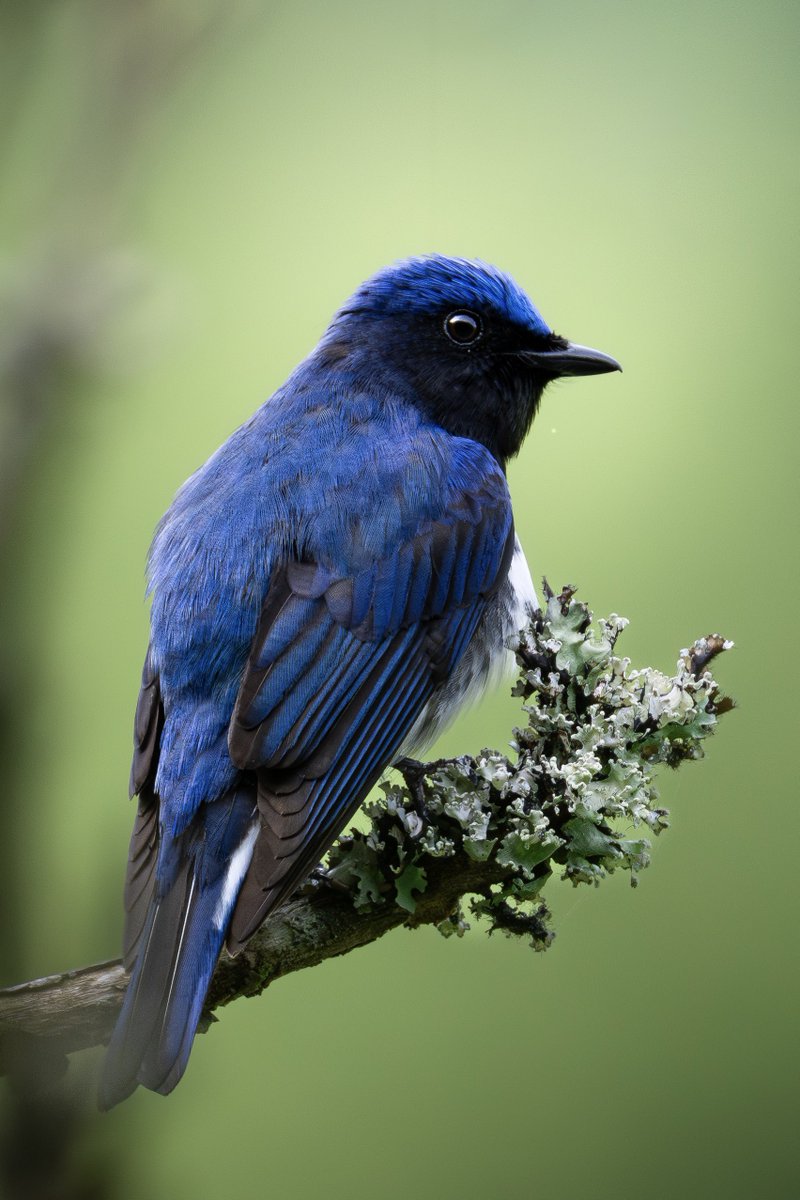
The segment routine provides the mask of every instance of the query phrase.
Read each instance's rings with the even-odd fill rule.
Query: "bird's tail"
[[[176,1086],[186,1067],[213,970],[219,956],[233,905],[250,859],[258,827],[252,789],[240,787],[202,809],[202,828],[192,826],[178,839],[160,849],[156,882],[138,942],[138,950],[121,1012],[110,1042],[98,1096],[100,1108],[107,1109],[127,1098],[139,1084],[166,1095]]]

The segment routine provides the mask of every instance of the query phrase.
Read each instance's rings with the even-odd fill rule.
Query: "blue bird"
[[[132,975],[105,1063],[99,1103],[110,1108],[141,1085],[162,1093],[171,1092],[185,1070],[212,973],[224,945],[235,955],[272,910],[308,876],[389,764],[430,744],[462,704],[505,670],[508,641],[537,603],[515,528],[504,467],[521,446],[549,380],[619,370],[616,360],[557,336],[511,277],[481,262],[431,256],[410,259],[377,272],[338,311],[319,344],[276,393],[183,485],[157,529],[148,559],[151,631],[136,714],[131,793],[139,796],[125,887],[124,963]]]

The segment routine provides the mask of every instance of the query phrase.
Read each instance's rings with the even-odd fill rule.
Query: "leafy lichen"
[[[657,804],[654,768],[703,757],[702,741],[714,731],[720,714],[732,707],[707,668],[710,660],[733,644],[713,634],[681,652],[674,676],[652,668],[637,670],[616,654],[616,643],[628,621],[615,615],[597,621],[569,587],[556,596],[545,585],[546,607],[537,612],[515,646],[519,674],[512,692],[522,700],[527,723],[514,731],[514,761],[495,750],[425,765],[406,760],[398,766],[402,781],[383,782],[383,799],[365,807],[370,828],[343,836],[330,852],[325,875],[332,883],[351,889],[357,908],[394,902],[412,914],[427,882],[426,870],[438,859],[459,855],[475,863],[495,863],[497,879],[471,900],[472,912],[489,919],[490,929],[526,937],[535,949],[545,949],[554,937],[541,891],[555,874],[575,884],[596,883],[617,870],[629,870],[633,885],[650,860],[650,842],[646,836],[630,836],[633,829],[658,834],[668,826],[668,812]],[[443,934],[461,936],[467,927],[461,900],[439,927]]]

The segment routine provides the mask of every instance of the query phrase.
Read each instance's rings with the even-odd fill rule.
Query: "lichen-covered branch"
[[[467,930],[465,903],[493,929],[525,937],[536,950],[546,949],[554,937],[543,892],[553,878],[594,885],[613,870],[629,870],[632,884],[649,861],[648,833],[659,834],[667,825],[667,811],[658,806],[653,771],[661,762],[673,767],[702,755],[702,742],[733,703],[722,695],[707,666],[715,656],[732,645],[716,634],[702,639],[681,654],[673,677],[651,668],[635,670],[614,652],[626,620],[615,616],[597,622],[569,587],[556,596],[546,587],[546,608],[537,614],[516,648],[520,673],[513,692],[522,699],[526,723],[514,731],[514,759],[490,749],[477,756],[421,764],[407,759],[398,764],[399,780],[383,783],[383,798],[366,807],[370,828],[342,835],[306,888],[273,914],[236,959],[222,958],[208,994],[208,1013],[242,995],[256,995],[276,978],[368,944],[398,925],[435,924],[445,936]],[[0,991],[0,1062],[7,1063],[23,1041],[43,1039],[59,1055],[101,1043],[109,1036],[127,980],[120,963],[106,963]]]

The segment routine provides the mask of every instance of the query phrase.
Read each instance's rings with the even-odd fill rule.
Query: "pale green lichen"
[[[653,768],[703,756],[702,741],[713,732],[720,714],[732,707],[706,667],[713,657],[733,644],[713,634],[681,654],[673,677],[652,668],[637,670],[615,653],[617,640],[628,621],[615,615],[595,622],[587,607],[574,599],[574,588],[555,596],[546,588],[547,607],[536,614],[515,648],[520,671],[513,692],[522,699],[527,725],[514,730],[515,761],[496,751],[430,764],[400,764],[404,782],[384,782],[383,800],[367,805],[368,831],[353,831],[333,846],[326,869],[329,880],[352,891],[357,908],[393,901],[411,913],[427,884],[426,863],[460,854],[475,863],[493,863],[498,877],[472,900],[472,911],[489,919],[491,928],[528,937],[535,949],[545,949],[553,937],[540,893],[557,868],[562,879],[595,884],[618,869],[630,871],[632,885],[649,862],[650,844],[646,837],[629,837],[632,827],[658,834],[668,825],[668,813],[658,805]],[[461,935],[468,927],[460,906],[438,926],[445,935]]]

